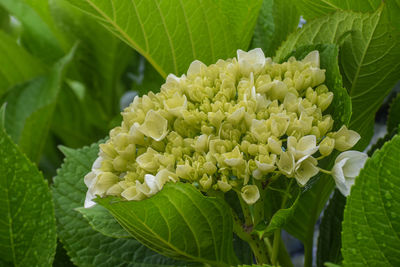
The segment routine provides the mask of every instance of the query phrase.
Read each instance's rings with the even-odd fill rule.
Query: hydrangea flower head
[[[151,93],[137,98],[122,112],[123,120],[122,125],[111,130],[109,140],[100,146],[99,156],[85,180],[88,190],[85,207],[93,205],[92,199],[97,195],[102,197],[107,195],[118,196],[126,200],[141,200],[152,196],[162,189],[165,183],[180,181],[194,184],[200,191],[219,190],[225,192],[232,190],[239,192],[244,200],[249,204],[255,203],[261,195],[253,179],[265,180],[273,174],[280,174],[297,180],[300,186],[304,186],[310,178],[319,172],[315,155],[328,156],[335,148],[341,151],[349,149],[360,137],[343,127],[337,132],[332,132],[333,120],[331,115],[324,113],[334,97],[325,84],[325,70],[320,69],[318,51],[313,51],[300,61],[293,57],[280,65],[265,57],[260,48],[246,52],[238,50],[236,59],[219,60],[214,64],[207,66],[199,61],[193,61],[186,74],[179,77],[172,75],[168,76],[159,93]]]

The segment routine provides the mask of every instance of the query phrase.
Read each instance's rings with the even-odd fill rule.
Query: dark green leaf
[[[309,22],[301,29],[290,35],[286,41],[277,52],[277,58],[281,59],[292,50],[307,44],[330,43],[338,43],[340,47],[340,65],[344,84],[351,96],[353,109],[350,127],[358,132],[362,137],[356,148],[365,148],[372,136],[375,114],[385,97],[391,90],[400,77],[400,62],[396,59],[400,58],[400,38],[399,33],[395,31],[389,23],[386,3],[382,5],[374,14],[364,14],[345,11],[335,13]]]
[[[392,24],[398,29],[396,30],[400,30],[400,22],[398,18],[400,14],[400,0],[391,0],[387,2],[389,12],[389,16],[391,24]]]
[[[400,266],[400,222],[399,218],[400,210],[400,192],[398,189],[400,186],[400,136],[395,136],[392,140],[384,145],[381,150],[377,150],[367,162],[357,178],[348,198],[344,214],[342,241],[342,251],[345,266]]]
[[[89,224],[93,227],[93,229],[103,234],[103,235],[115,238],[131,238],[131,235],[125,230],[121,226],[107,210],[103,207],[99,205],[90,208],[86,208],[82,207],[75,209],[82,214],[84,218],[88,220]]]
[[[387,125],[387,129],[388,133],[390,133],[400,127],[400,92],[396,97],[391,103],[388,116]]]
[[[54,208],[51,194],[46,183],[41,174],[37,169],[16,146],[3,130],[0,130],[0,248],[0,258],[14,266],[51,266],[54,257],[56,246],[56,229],[54,215]]]
[[[67,55],[54,65],[48,75],[40,77],[28,83],[18,86],[12,90],[5,100],[8,103],[5,124],[5,128],[12,138],[21,148],[30,159],[36,162],[40,159],[42,149],[43,149],[54,109],[56,104],[66,66],[73,58],[76,46]]]
[[[142,243],[163,255],[182,260],[208,263],[214,266],[228,266],[237,262],[232,245],[232,215],[230,209],[221,198],[204,197],[192,184],[176,183],[167,183],[160,192],[152,197],[141,201],[122,201],[116,197],[98,198],[95,201],[107,208],[123,227],[133,236]]]
[[[252,47],[254,48],[259,47],[263,49],[264,53],[268,56],[273,56],[276,50],[282,42],[286,39],[287,35],[295,30],[299,23],[300,15],[296,7],[291,0],[264,0],[258,17],[252,42]]]
[[[328,207],[325,209],[321,224],[320,223],[319,231],[317,255],[317,266],[323,266],[327,262],[339,264],[343,258],[341,254],[341,236],[343,215],[344,209],[346,202],[346,198],[336,189],[335,192],[331,199],[330,199]]]
[[[44,72],[45,68],[40,62],[21,47],[17,44],[16,40],[15,40],[0,30],[0,96],[4,94],[9,88],[16,85],[16,84],[24,82]]]
[[[309,20],[314,18],[321,17],[339,10],[350,10],[360,12],[373,12],[378,8],[382,1],[380,0],[367,0],[369,1],[361,0],[323,0],[325,1],[317,0],[298,0],[294,2],[295,4],[301,12],[305,19]]]
[[[247,50],[261,4],[261,0],[253,1],[240,0],[236,1],[225,0],[216,2],[211,0],[199,1],[163,1],[155,0],[143,2],[127,1],[75,0],[67,0],[72,4],[94,16],[110,30],[144,56],[164,78],[169,72],[178,75],[185,73],[190,63],[197,58],[207,64],[215,63],[219,59],[224,59],[234,56],[237,48]]]
[[[133,239],[117,239],[105,236],[98,232],[92,229],[85,218],[78,212],[75,209],[83,206],[87,188],[83,182],[83,178],[91,169],[91,165],[97,156],[98,150],[98,144],[80,149],[75,150],[66,148],[62,148],[63,152],[66,156],[65,160],[54,181],[53,191],[59,238],[64,245],[73,263],[79,266],[96,266],[100,267],[117,266],[153,267],[162,266],[186,266],[187,264],[181,262],[177,262],[157,254],[145,247],[137,241]]]

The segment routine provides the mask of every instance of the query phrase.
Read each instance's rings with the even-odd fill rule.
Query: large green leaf
[[[148,199],[140,201],[122,201],[116,197],[97,198],[96,202],[108,209],[124,228],[143,244],[162,254],[173,258],[191,261],[208,263],[214,266],[228,266],[237,262],[232,245],[233,220],[230,209],[221,198],[204,197],[192,184],[179,183],[167,183],[161,192]]]
[[[39,77],[34,80],[18,86],[11,91],[6,97],[7,107],[5,122],[5,127],[7,131],[13,139],[30,159],[36,162],[40,159],[41,153],[43,149],[54,109],[61,86],[66,67],[73,58],[76,46],[67,55],[54,65],[47,75]]]
[[[308,22],[303,28],[290,35],[286,41],[277,52],[276,56],[279,60],[292,50],[304,45],[323,43],[336,43],[340,45],[340,66],[344,84],[351,96],[353,109],[350,127],[360,133],[362,138],[356,148],[362,149],[367,145],[373,133],[373,126],[375,113],[379,108],[386,95],[390,92],[394,85],[400,78],[400,62],[396,59],[400,58],[400,40],[399,33],[389,24],[386,3],[382,5],[374,14],[365,14],[343,11]]]
[[[62,148],[63,152],[66,156],[65,160],[54,181],[53,190],[54,199],[59,238],[64,245],[73,263],[79,266],[97,266],[101,267],[116,266],[154,267],[161,266],[184,266],[188,264],[177,262],[157,254],[150,250],[134,239],[119,239],[108,237],[97,231],[93,230],[85,218],[78,212],[75,209],[83,206],[87,188],[84,183],[83,178],[91,169],[91,165],[96,158],[99,150],[98,145],[94,145],[80,149],[75,150],[66,148]]]
[[[398,189],[400,186],[400,136],[395,136],[391,141],[385,144],[381,150],[377,150],[367,162],[357,178],[348,198],[344,214],[342,241],[342,250],[345,266],[400,266],[400,222],[399,218],[400,210],[400,192]]]
[[[46,183],[41,174],[37,169],[16,146],[3,130],[0,130],[0,249],[0,260],[4,260],[13,266],[51,266],[54,257],[56,246],[56,229],[54,215],[54,208],[51,194]]]
[[[45,68],[40,62],[20,46],[19,46],[15,40],[0,30],[0,96],[6,92],[9,88],[15,85],[26,81],[44,72]]]
[[[62,42],[62,36],[55,27],[51,17],[48,5],[48,1],[24,0],[0,0],[0,5],[4,7],[8,12],[20,21],[23,27],[23,30],[21,34],[21,42],[27,49],[31,53],[41,60],[47,63],[52,63],[63,55]]]
[[[273,56],[276,50],[279,46],[286,38],[288,34],[292,32],[298,27],[300,15],[296,7],[291,0],[264,0],[260,11],[256,25],[252,42],[252,48],[258,47],[262,48],[264,52],[267,56]]]
[[[325,262],[336,263],[340,264],[343,258],[341,252],[341,238],[343,215],[344,209],[346,202],[346,198],[336,189],[335,192],[331,199],[330,199],[328,207],[324,211],[324,215],[321,222],[319,229],[318,245],[317,256],[317,266],[323,267]]]
[[[294,2],[306,20],[311,19],[318,17],[321,17],[330,13],[340,10],[350,10],[360,12],[370,12],[374,11],[378,8],[382,1],[380,0],[327,0],[322,1],[320,0],[296,0]]]
[[[261,3],[261,0],[253,1],[240,0],[236,1],[225,0],[217,1],[208,0],[188,1],[175,0],[169,1],[152,0],[146,1],[79,0],[67,0],[72,4],[94,16],[110,30],[145,57],[164,78],[169,72],[178,75],[185,73],[189,65],[193,60],[198,59],[207,64],[215,63],[219,59],[224,59],[234,56],[237,48],[247,50]]]

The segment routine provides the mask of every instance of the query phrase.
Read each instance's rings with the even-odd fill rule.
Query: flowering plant
[[[49,1],[0,0],[0,160],[0,262],[0,266],[56,266],[60,265],[95,266],[291,266],[303,256],[305,266],[400,265],[399,215],[400,157],[399,121],[400,99],[389,94],[400,78],[400,28],[396,21],[400,8],[396,1],[370,1],[366,4],[328,0],[321,3],[312,0],[160,1],[69,0]],[[385,120],[387,134],[378,141],[371,140],[374,128],[379,129],[380,120]],[[379,110],[389,113],[387,120],[378,114],[375,125],[375,113]]]

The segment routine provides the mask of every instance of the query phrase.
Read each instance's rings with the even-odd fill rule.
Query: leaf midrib
[[[85,0],[93,9],[109,23],[124,37],[126,41],[132,45],[135,49],[147,59],[160,74],[161,76],[165,78],[167,76],[165,71],[161,68],[161,66],[156,63],[148,52],[144,51],[123,29],[119,27],[119,25],[100,9],[90,0]],[[81,8],[79,8],[81,11],[87,13],[85,14],[94,15]]]
[[[356,73],[352,81],[352,85],[350,89],[350,96],[353,97],[354,95],[353,96],[354,89],[356,86],[361,69],[363,65],[364,59],[369,48],[371,42],[376,30],[377,26],[379,23],[381,18],[382,8],[376,13],[378,17],[379,18],[377,18],[370,35],[364,49],[362,53],[362,56],[357,67]]]

